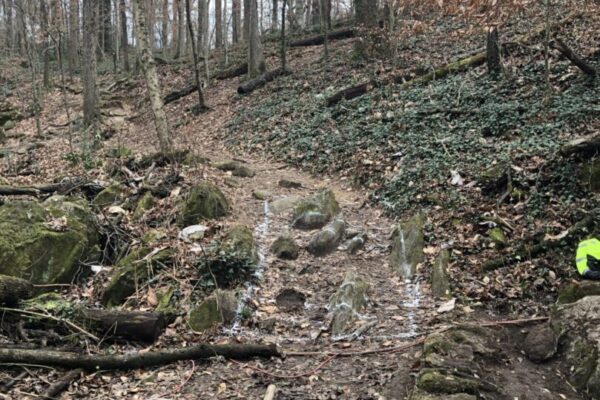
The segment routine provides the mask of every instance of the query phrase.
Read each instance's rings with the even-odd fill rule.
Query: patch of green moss
[[[230,207],[224,195],[219,188],[209,182],[204,182],[200,184],[192,187],[182,206],[181,214],[178,219],[178,224],[183,227],[196,224],[199,220],[219,218],[228,215],[230,211]]]
[[[133,218],[137,220],[138,219],[142,218],[146,211],[151,210],[154,205],[155,201],[152,193],[148,191],[148,192],[144,193],[137,203],[135,210],[133,214]]]
[[[100,192],[92,201],[93,205],[101,208],[109,206],[121,201],[125,198],[125,188],[118,184],[113,184]]]
[[[573,303],[585,297],[590,296],[596,296],[600,295],[600,282],[586,281],[581,281],[583,282],[574,283],[567,286],[559,290],[557,302],[559,304],[566,304]]]
[[[451,374],[447,374],[438,370],[426,370],[421,372],[417,379],[417,387],[425,392],[441,394],[457,394],[461,393],[476,394],[481,386],[480,382],[475,378],[471,379],[469,378],[459,377]]]

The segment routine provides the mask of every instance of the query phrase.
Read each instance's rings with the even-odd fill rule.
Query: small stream
[[[265,200],[263,204],[263,219],[261,223],[257,225],[254,231],[254,239],[257,244],[258,261],[255,273],[256,281],[260,281],[262,279],[267,262],[266,263],[267,257],[266,257],[268,249],[266,238],[269,232],[270,220],[270,216],[271,212],[268,200]],[[245,289],[238,303],[235,317],[231,327],[223,329],[227,335],[237,335],[241,333],[242,327],[242,322],[244,309],[252,298],[253,298],[258,288],[256,283],[249,282],[245,284]]]

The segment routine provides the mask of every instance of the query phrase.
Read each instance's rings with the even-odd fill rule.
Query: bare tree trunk
[[[355,6],[356,25],[359,31],[358,32],[375,28],[377,25],[377,0],[355,0],[354,4]],[[357,40],[355,46],[356,53],[361,57],[367,57],[370,50],[370,42],[363,37],[362,40]]]
[[[166,154],[170,153],[172,147],[170,138],[167,118],[163,108],[163,104],[160,91],[158,76],[155,63],[148,41],[148,34],[146,17],[145,0],[133,0],[134,17],[136,24],[136,31],[137,41],[140,53],[141,65],[145,75],[148,95],[154,116],[155,124],[161,152]]]
[[[304,24],[304,14],[305,0],[295,0],[295,2],[293,6],[294,8],[294,13],[297,25],[297,27],[295,28],[302,27]],[[290,7],[292,6],[291,4]]]
[[[102,0],[100,7],[102,7],[102,13],[101,32],[103,37],[102,41],[105,54],[113,54],[112,31],[113,29],[111,19],[111,0]]]
[[[277,31],[278,27],[278,1],[276,0],[272,0],[272,4],[271,23],[271,30],[274,34]]]
[[[49,11],[46,2],[42,1],[40,4],[40,10],[42,38],[43,43],[42,48],[43,70],[43,85],[46,89],[50,87],[50,56],[49,49],[50,45],[49,40]]]
[[[285,71],[287,67],[286,48],[286,31],[285,33],[286,10],[287,0],[283,0],[282,8],[281,25],[281,71]]]
[[[329,57],[329,44],[328,46],[329,38],[329,14],[330,10],[329,1],[331,0],[319,0],[320,12],[321,30],[324,35],[324,54],[323,59],[326,61]]]
[[[13,43],[14,38],[13,31],[13,0],[7,0],[4,4],[4,12],[6,16],[6,49],[12,50],[14,42]]]
[[[169,12],[169,0],[163,0],[162,7],[162,11],[161,24],[162,22],[161,31],[161,45],[162,49],[165,54],[168,47],[168,34]]]
[[[248,51],[248,72],[249,78],[253,78],[265,72],[266,68],[263,52],[260,36],[259,28],[258,9],[257,0],[249,0],[250,2],[249,40]]]
[[[205,69],[206,81],[210,81],[210,73],[208,61],[209,60],[210,46],[209,21],[209,12],[210,0],[200,0],[204,2],[203,14],[202,19],[203,17],[203,26],[204,30],[203,35],[204,41],[203,45],[204,59],[204,65]]]
[[[500,53],[501,49],[499,42],[499,38],[498,31],[497,27],[489,27],[487,35],[487,60],[488,74],[496,76],[502,72],[501,55]]]
[[[178,43],[179,41],[178,35],[179,29],[179,20],[178,5],[177,0],[173,0],[172,2],[173,18],[171,27],[172,35],[172,48],[175,53],[174,56],[176,56]]]
[[[233,43],[238,43],[241,38],[241,5],[240,0],[232,0],[232,14],[233,12],[232,21],[232,29]]]
[[[217,49],[221,49],[223,46],[223,42],[222,35],[223,37],[222,10],[222,4],[221,0],[215,0],[215,45]]]
[[[198,90],[197,90],[199,99],[198,108],[198,113],[206,109],[203,91],[201,82],[200,78],[200,74],[196,43],[192,24],[191,11],[190,0],[186,0],[186,9],[188,28],[190,34],[191,46],[192,53],[194,66],[195,79]]]
[[[146,10],[147,16],[146,14],[148,41],[149,47],[151,51],[155,49],[155,41],[154,32],[156,15],[155,10],[155,0],[146,0],[146,6],[147,4]]]
[[[185,27],[184,23],[183,0],[174,0],[174,7],[176,4],[177,10],[177,38],[175,54],[176,59],[181,57],[182,53],[182,49],[184,45],[185,35],[184,29]]]
[[[75,74],[75,71],[77,67],[77,63],[79,43],[79,0],[69,0],[69,29],[68,52],[68,65],[70,76],[71,74],[71,80]]]
[[[125,0],[120,0],[120,11],[121,33],[121,46],[123,57],[124,66],[124,70],[128,72],[130,71],[129,54],[127,23],[126,7]]]
[[[250,33],[251,8],[251,0],[243,0],[243,33],[242,31],[244,41],[249,41]]]
[[[83,0],[83,42],[89,45],[83,46],[82,73],[84,102],[83,103],[84,126],[89,129],[95,130],[98,121],[99,115],[98,96],[96,84],[96,53],[95,46],[90,44],[95,43],[98,5],[95,0]]]

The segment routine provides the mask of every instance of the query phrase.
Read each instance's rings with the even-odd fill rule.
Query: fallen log
[[[482,266],[482,271],[487,272],[519,262],[529,259],[532,259],[552,249],[559,247],[563,245],[572,243],[584,236],[589,234],[594,226],[600,219],[600,209],[594,209],[585,217],[574,225],[565,236],[559,239],[541,239],[533,243],[525,243],[519,246],[512,254],[504,256],[485,262]]]
[[[393,75],[380,82],[370,80],[344,89],[327,98],[326,103],[327,107],[331,107],[344,99],[349,100],[364,95],[375,87],[393,84],[397,84],[403,81],[401,89],[405,89],[413,85],[427,83],[435,79],[442,78],[452,73],[460,72],[484,64],[487,60],[487,51],[482,51],[465,58],[456,61],[439,68],[429,73],[412,78],[400,75]],[[540,25],[529,33],[518,36],[508,43],[525,43],[545,32],[546,28],[544,25]],[[581,15],[581,12],[571,14],[560,21],[551,25],[550,29],[555,29],[556,27],[564,25],[572,21]]]
[[[222,71],[213,76],[215,79],[220,80],[230,79],[239,76],[247,74],[248,70],[248,64],[247,62],[232,67],[228,69]]]
[[[56,397],[70,386],[71,382],[81,375],[82,371],[81,369],[74,369],[66,373],[56,382],[51,385],[43,394],[42,398],[47,399],[52,399]]]
[[[197,85],[193,84],[183,89],[176,91],[174,91],[166,95],[163,99],[163,104],[165,105],[173,102],[183,97],[185,97],[197,91],[198,89]]]
[[[230,359],[249,359],[255,357],[280,357],[281,355],[276,345],[242,344],[213,345],[207,344],[201,344],[192,347],[170,350],[165,350],[112,355],[91,355],[42,349],[0,348],[0,363],[13,364],[32,364],[76,369],[80,368],[87,371],[108,370],[128,370],[163,365],[185,360],[209,359],[216,356],[220,356]]]
[[[325,35],[317,35],[297,40],[293,41],[289,43],[289,47],[300,47],[320,45],[324,44],[325,40]],[[331,41],[332,40],[337,40],[351,38],[355,36],[355,28],[344,28],[342,29],[336,30],[328,33],[327,39]]]
[[[139,311],[89,309],[83,308],[78,310],[78,315],[74,318],[87,329],[96,333],[100,336],[115,338],[113,337],[148,342],[152,342],[162,333],[168,322],[167,316],[162,313]]]
[[[245,82],[240,85],[236,91],[240,94],[248,94],[272,81],[276,78],[280,76],[285,75],[289,73],[289,71],[285,71],[280,68],[274,70],[266,72],[258,77]]]
[[[76,189],[84,189],[95,195],[104,188],[97,183],[85,181],[76,178],[66,182],[28,186],[20,186],[0,185],[0,195],[10,196],[11,195],[19,195],[40,196],[40,195],[56,193],[63,194],[71,192]]]
[[[4,275],[0,275],[0,304],[11,306],[16,304],[21,300],[32,298],[34,286],[29,281],[11,276]]]
[[[560,154],[565,157],[572,155],[577,155],[592,156],[597,154],[600,150],[600,135],[596,134],[592,134],[579,138],[573,140],[562,146],[560,150]]]
[[[572,51],[563,41],[558,38],[554,38],[556,39],[550,43],[550,46],[558,51],[575,65],[586,74],[593,78],[596,77],[597,73],[596,69],[589,64]]]

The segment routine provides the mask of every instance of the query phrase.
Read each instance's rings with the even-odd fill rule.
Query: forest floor
[[[247,290],[252,315],[241,324],[198,334],[189,331],[184,318],[178,318],[149,349],[188,346],[198,342],[278,343],[287,358],[239,362],[222,359],[188,362],[129,372],[94,372],[75,381],[61,398],[121,398],[144,399],[201,398],[262,398],[269,383],[278,387],[277,399],[403,399],[410,394],[422,355],[421,337],[454,323],[470,321],[477,324],[502,319],[534,318],[546,315],[547,305],[554,300],[556,289],[574,276],[553,264],[539,275],[530,261],[516,270],[487,275],[471,273],[465,269],[482,263],[481,252],[497,251],[484,240],[474,217],[465,222],[465,215],[497,211],[506,217],[515,217],[518,201],[495,209],[493,200],[482,199],[480,193],[467,195],[486,204],[456,214],[438,205],[427,216],[426,261],[413,281],[405,282],[389,267],[390,238],[397,217],[381,202],[373,202],[372,191],[381,175],[360,185],[345,169],[335,170],[316,158],[295,168],[297,152],[284,143],[266,143],[257,139],[263,132],[280,129],[253,108],[281,93],[289,99],[289,87],[303,91],[307,82],[288,77],[247,97],[235,94],[239,79],[218,81],[204,93],[210,110],[197,116],[188,111],[197,101],[193,94],[166,107],[176,147],[213,161],[241,160],[257,173],[253,178],[239,178],[200,162],[172,167],[184,180],[140,222],[124,221],[125,229],[139,240],[146,231],[160,226],[168,232],[161,245],[177,249],[179,266],[163,274],[151,287],[141,288],[126,305],[141,310],[153,310],[157,290],[177,284],[181,316],[194,304],[194,284],[190,279],[190,260],[197,248],[177,239],[177,228],[171,225],[175,197],[184,188],[207,179],[220,187],[232,204],[233,214],[213,224],[216,230],[239,224],[251,227],[265,261],[259,282]],[[93,155],[73,162],[66,115],[59,88],[46,93],[42,115],[43,137],[37,137],[33,117],[20,121],[4,146],[11,151],[2,161],[1,177],[11,184],[45,183],[66,176],[81,176],[105,182],[110,181],[110,165],[120,165],[121,159],[110,159],[111,152],[127,149],[136,157],[156,153],[154,129],[151,116],[143,100],[144,85],[130,79],[114,81],[111,75],[100,76],[101,92],[107,99],[102,118],[112,134]],[[269,254],[270,245],[279,234],[289,231],[290,211],[273,209],[278,200],[309,196],[320,188],[332,188],[340,204],[341,213],[350,228],[366,230],[368,238],[365,248],[353,256],[342,250],[318,259],[303,251],[296,261],[282,261]],[[492,327],[494,338],[503,348],[502,356],[488,360],[485,366],[490,381],[510,387],[519,395],[489,394],[485,399],[579,399],[555,364],[535,365],[524,357],[520,346],[528,328]],[[369,306],[355,327],[370,326],[356,338],[335,338],[328,333],[329,318],[328,301],[349,272],[355,272],[369,284]],[[458,300],[449,310],[439,309],[448,302],[431,299],[427,268],[443,246],[455,246],[457,261],[450,266]],[[351,50],[353,39],[333,43],[333,67],[322,66],[320,47],[290,50],[290,69],[309,75],[322,68],[333,76]],[[44,370],[31,366],[8,394],[9,398],[37,398],[44,387],[62,374],[57,370]],[[74,298],[96,304],[107,276],[103,272],[67,292]],[[166,92],[185,86],[192,74],[180,66],[160,67]],[[275,301],[281,290],[292,288],[306,294],[306,302],[299,309],[287,310]],[[68,92],[71,120],[81,116],[81,95]],[[363,147],[360,154],[346,154],[347,162],[368,167]],[[560,203],[560,217],[550,233],[559,234],[569,222]],[[29,100],[22,91],[10,100],[24,110]],[[309,242],[309,232],[293,231],[302,249]],[[129,351],[140,348],[130,343],[115,343],[110,350]],[[20,366],[0,371],[3,380],[20,374]],[[295,123],[297,115],[281,114],[268,117]],[[282,179],[301,183],[301,187],[292,189],[279,186]],[[518,226],[514,238],[525,236],[517,218],[508,221]],[[234,131],[258,145],[247,147]],[[436,182],[434,190],[444,193],[445,182]],[[253,193],[267,192],[267,200],[257,200]],[[253,125],[240,123],[239,119],[256,118]],[[78,135],[72,145],[78,149],[83,142]],[[538,226],[547,220],[545,215],[534,222]],[[269,65],[276,65],[276,57],[269,57]],[[439,30],[430,40],[444,36]],[[541,169],[544,163],[540,160],[533,168]],[[588,129],[597,129],[597,118]],[[463,217],[458,228],[453,222]],[[427,60],[437,64],[443,59]]]

